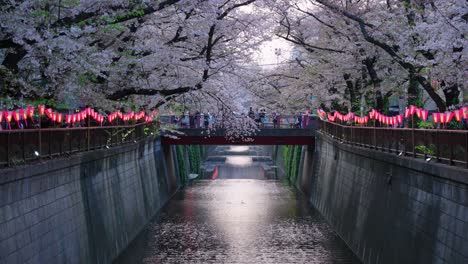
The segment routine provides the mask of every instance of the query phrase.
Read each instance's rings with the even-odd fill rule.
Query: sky
[[[292,46],[286,41],[277,37],[273,37],[271,41],[268,41],[262,44],[256,53],[256,55],[254,58],[254,63],[258,65],[262,65],[266,69],[270,69],[275,67],[278,62],[280,63],[284,61],[289,59],[292,50]],[[249,13],[262,11],[258,9],[255,11],[252,5],[250,5],[239,8],[244,12]],[[281,50],[281,55],[277,56],[275,53],[276,48]]]
[[[274,68],[278,61],[280,63],[290,58],[291,54],[292,46],[286,41],[282,39],[278,38],[273,38],[272,40],[264,43],[260,48],[255,57],[255,61],[260,65],[265,65],[261,67]],[[276,48],[281,50],[281,56],[277,56],[275,53]]]

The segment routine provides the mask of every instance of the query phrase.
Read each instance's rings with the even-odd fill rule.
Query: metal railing
[[[421,157],[434,159],[439,162],[443,162],[452,165],[463,165],[468,169],[468,131],[464,130],[423,129],[399,128],[363,127],[353,126],[346,126],[326,121],[321,121],[321,131],[342,141],[349,144],[370,148],[387,152],[416,157]]]
[[[80,152],[112,147],[113,146],[130,142],[135,142],[143,138],[153,132],[159,127],[159,123],[142,123],[137,125],[121,126],[93,127],[63,128],[6,130],[0,131],[0,166],[12,166],[43,158],[48,158]]]
[[[259,128],[308,128],[315,127],[315,125],[318,121],[318,117],[314,115],[303,115],[299,123],[298,116],[290,115],[278,115],[275,123],[272,116],[268,115],[263,118],[258,120],[257,121]],[[203,115],[184,115],[180,116],[168,115],[163,115],[159,117],[162,124],[173,125],[178,128],[195,128],[222,127],[222,118],[214,117],[212,122],[207,121]],[[242,118],[240,115],[238,118]],[[246,115],[244,118],[248,118]]]

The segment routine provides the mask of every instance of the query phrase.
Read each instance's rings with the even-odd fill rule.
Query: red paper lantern
[[[449,113],[445,113],[445,123],[450,123],[452,121],[454,114],[453,112],[447,112]]]
[[[398,115],[397,118],[397,120],[398,124],[404,123],[403,122],[403,116],[402,115]]]
[[[417,108],[416,110],[416,114],[418,118],[421,118],[421,113],[422,109],[421,108]]]
[[[1,128],[1,123],[3,120],[3,116],[6,114],[4,113],[6,112],[0,111],[0,126]]]
[[[410,114],[410,109],[406,108],[405,111],[404,116],[405,118],[409,118]]]
[[[40,115],[44,115],[45,111],[45,105],[40,105],[38,106],[39,112]]]
[[[19,123],[20,119],[20,114],[18,112],[14,112],[13,115],[13,119],[14,117],[15,121]]]
[[[27,113],[31,119],[32,117],[33,119],[34,111],[34,107],[32,106],[28,106]]]
[[[28,112],[24,111],[24,109],[20,109],[19,112],[20,118],[23,118],[21,119],[26,120],[27,118],[27,113]]]
[[[465,107],[461,108],[463,118],[467,119],[468,117],[468,107]]]
[[[76,114],[73,114],[72,117],[72,123],[75,123],[77,121],[77,117]]]
[[[454,110],[454,115],[456,120],[459,122],[461,121],[463,117],[463,113],[462,109],[460,109],[455,111]]]
[[[13,114],[13,112],[9,111],[5,111],[5,117],[8,124],[11,122]]]
[[[429,111],[427,110],[421,110],[421,118],[425,121],[427,120]]]
[[[417,109],[418,109],[416,106],[412,105],[410,107],[410,112],[409,110],[410,114],[410,115],[414,115],[415,114]]]

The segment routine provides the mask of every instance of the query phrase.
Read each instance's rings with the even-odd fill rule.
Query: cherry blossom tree
[[[346,104],[350,110],[355,110],[361,96],[373,97],[375,106],[379,108],[383,107],[383,98],[393,94],[409,93],[409,103],[414,103],[420,86],[427,93],[441,111],[445,110],[447,106],[457,103],[461,91],[466,89],[466,37],[467,7],[465,2],[456,0],[444,1],[391,1],[339,1],[312,0],[308,1],[290,1],[280,6],[273,6],[273,10],[277,17],[278,24],[277,35],[309,53],[312,63],[303,69],[309,72],[310,81],[316,88],[315,94],[323,94],[323,88],[332,96]]]

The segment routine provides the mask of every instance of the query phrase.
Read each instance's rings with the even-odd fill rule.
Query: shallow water
[[[318,212],[308,206],[306,201],[299,196],[291,189],[278,181],[263,180],[261,167],[247,166],[243,169],[235,168],[232,163],[225,168],[220,167],[219,176],[216,180],[199,181],[179,192],[172,198],[162,211],[119,258],[115,263],[360,263],[343,242],[331,229]],[[241,175],[245,178],[247,173],[252,179],[240,179],[231,175],[230,171],[235,171],[234,175]]]

